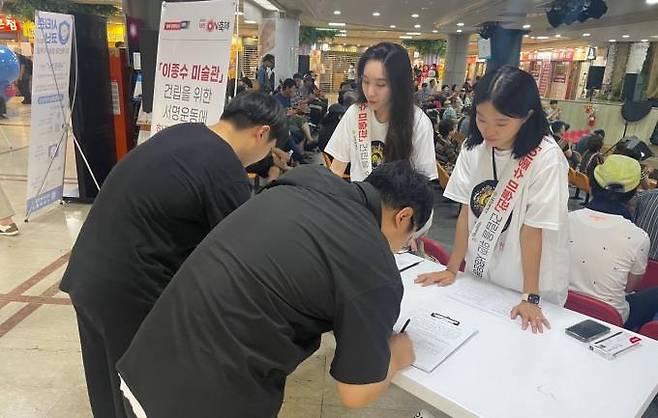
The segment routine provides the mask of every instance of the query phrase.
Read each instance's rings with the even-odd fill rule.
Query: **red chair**
[[[654,287],[658,287],[658,261],[650,260],[647,266],[646,273],[641,281],[634,290],[636,291],[645,290]]]
[[[658,340],[658,320],[656,320],[645,323],[640,330],[639,333],[655,340]]]
[[[434,258],[441,264],[447,267],[450,257],[450,255],[441,244],[437,243],[437,242],[426,237],[423,237],[422,240],[425,251],[428,255]],[[460,267],[460,271],[464,272],[465,262]]]
[[[620,314],[614,307],[604,302],[597,299],[575,291],[569,290],[565,308],[609,323],[623,328],[623,322]]]

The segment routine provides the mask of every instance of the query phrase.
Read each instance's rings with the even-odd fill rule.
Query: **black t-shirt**
[[[339,381],[352,384],[374,383],[386,379],[390,358],[389,339],[398,316],[403,290],[399,273],[387,241],[380,229],[381,207],[378,195],[361,192],[372,186],[347,183],[322,166],[304,166],[292,170],[229,216],[214,229],[185,262],[143,324],[117,368],[149,417],[179,417],[191,414],[197,417],[275,417],[281,406],[286,377],[319,347],[321,334],[334,329],[338,346],[330,373]]]
[[[115,166],[105,181],[83,226],[71,254],[70,262],[62,280],[61,289],[72,295],[73,301],[97,303],[103,288],[119,289],[127,295],[153,304],[184,261],[215,225],[250,197],[249,181],[238,157],[226,142],[203,124],[180,124],[164,130],[131,152]]]

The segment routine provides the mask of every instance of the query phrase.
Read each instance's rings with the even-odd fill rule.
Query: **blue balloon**
[[[0,80],[10,83],[14,81],[19,77],[20,71],[20,64],[18,58],[14,52],[10,49],[4,46],[0,46]]]

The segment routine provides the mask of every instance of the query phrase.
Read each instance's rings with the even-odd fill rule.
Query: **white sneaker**
[[[413,418],[435,418],[435,416],[426,410],[424,409],[422,409],[413,416]]]
[[[18,235],[19,231],[17,225],[14,223],[12,223],[8,225],[0,225],[0,235],[9,236],[13,236]]]

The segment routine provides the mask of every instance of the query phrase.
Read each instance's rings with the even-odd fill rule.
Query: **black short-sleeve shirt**
[[[61,289],[71,294],[74,302],[101,292],[109,286],[117,287],[141,301],[154,302],[183,262],[215,225],[250,197],[249,181],[240,161],[230,145],[203,124],[179,124],[164,130],[132,151],[114,167],[104,183],[82,228],[72,251],[70,262],[62,280]]]
[[[142,325],[130,348],[118,363],[118,370],[149,417],[181,417],[193,411],[194,417],[274,417],[280,409],[286,377],[319,347],[321,333],[334,330],[338,348],[330,372],[343,383],[362,384],[380,382],[386,378],[390,359],[389,339],[398,316],[403,290],[400,277],[389,245],[380,228],[381,206],[378,197],[370,199],[360,186],[345,182],[323,167],[303,166],[290,171],[271,187],[252,199],[221,222],[188,258]]]

